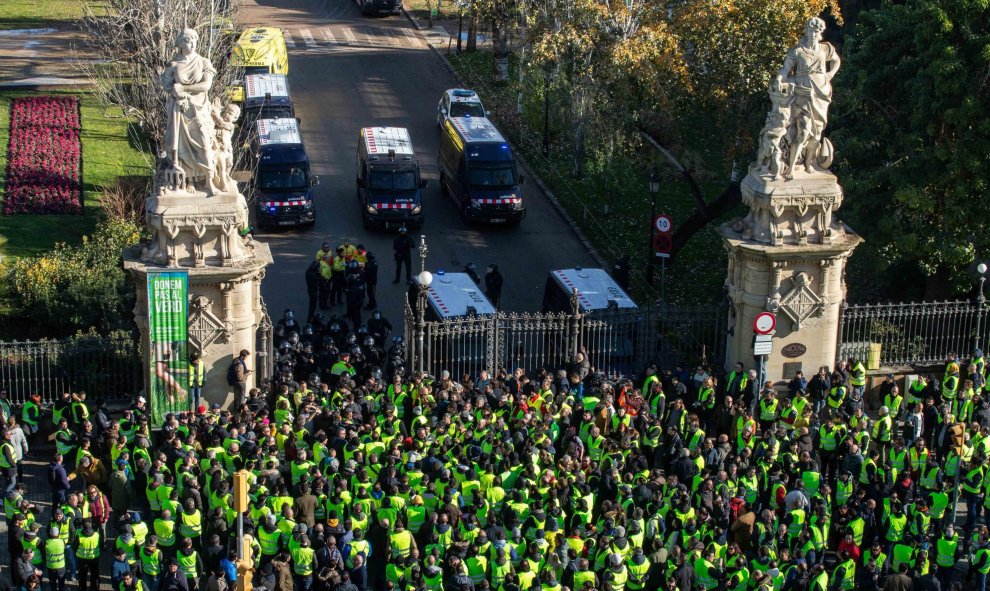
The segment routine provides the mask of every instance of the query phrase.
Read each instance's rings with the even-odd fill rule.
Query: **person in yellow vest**
[[[634,548],[632,556],[626,561],[626,566],[629,576],[626,586],[628,590],[637,591],[646,588],[649,583],[649,577],[648,575],[651,565],[650,561],[646,558],[642,547],[638,546]]]
[[[198,351],[190,352],[188,373],[189,379],[189,392],[193,403],[192,407],[194,411],[201,414],[205,412],[205,408],[201,409],[200,405],[200,401],[202,394],[202,388],[205,382],[205,363]]]
[[[185,506],[183,511],[179,516],[178,530],[180,536],[191,539],[195,548],[201,549],[201,536],[203,527],[202,522],[202,514],[196,507],[194,499],[190,498],[185,500]]]
[[[49,535],[44,546],[44,551],[45,565],[52,591],[64,591],[66,578],[66,546],[64,541],[59,537],[59,530],[56,526],[49,530]]]
[[[292,549],[290,555],[292,560],[296,591],[311,591],[313,584],[313,575],[315,564],[315,552],[311,547],[308,535],[304,534],[300,536],[300,542],[298,546]]]
[[[99,532],[95,530],[91,521],[87,519],[83,521],[83,528],[76,541],[76,554],[80,591],[99,591],[100,560],[100,537]]]
[[[176,561],[178,565],[180,573],[185,576],[189,591],[197,591],[199,576],[204,572],[203,562],[200,555],[193,546],[193,542],[189,537],[184,537],[181,542],[179,550],[176,555]]]
[[[714,565],[715,557],[714,547],[708,546],[694,562],[694,576],[695,586],[705,591],[716,589],[719,585],[719,569]]]
[[[404,561],[414,551],[418,553],[418,547],[412,533],[404,528],[400,519],[395,524],[394,530],[389,535],[391,550],[391,555],[393,560]]]
[[[882,406],[879,411],[879,417],[873,427],[872,434],[872,438],[876,443],[880,451],[881,457],[886,458],[890,450],[894,427],[889,410],[886,406]]]
[[[176,541],[176,524],[169,509],[164,509],[159,517],[154,521],[153,526],[154,531],[157,536],[159,547],[166,556],[170,557],[174,556]]]
[[[613,553],[608,556],[608,567],[603,576],[603,591],[624,591],[628,580],[628,571],[626,567],[623,563],[622,557],[618,554]]]
[[[958,391],[960,379],[960,368],[956,354],[953,352],[947,356],[947,360],[942,382],[941,394],[943,399],[951,401],[955,399]]]
[[[163,565],[164,555],[158,547],[158,540],[156,534],[149,534],[145,544],[138,553],[139,557],[139,571],[146,591],[158,591],[158,584]]]

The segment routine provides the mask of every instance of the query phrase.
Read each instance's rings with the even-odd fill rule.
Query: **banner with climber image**
[[[151,424],[151,429],[159,429],[166,414],[193,410],[188,392],[188,273],[184,271],[148,272],[148,303],[150,350],[150,373],[148,398]]]

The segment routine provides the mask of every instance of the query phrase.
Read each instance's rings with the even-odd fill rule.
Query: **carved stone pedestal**
[[[254,388],[256,376],[264,375],[257,366],[259,328],[264,328],[268,320],[260,294],[261,281],[272,258],[268,245],[240,235],[240,230],[248,225],[248,213],[244,196],[235,193],[212,196],[172,191],[156,196],[149,200],[145,219],[152,231],[151,241],[124,252],[125,267],[134,275],[137,293],[135,318],[142,335],[146,356],[149,352],[148,321],[147,273],[163,269],[187,269],[189,277],[189,307],[188,330],[190,351],[200,351],[207,370],[204,388],[204,403],[225,405],[233,401],[232,392],[226,381],[226,372],[233,358],[243,349],[250,351],[249,368],[256,371],[249,378],[249,386]],[[149,377],[146,373],[145,386],[148,392]]]
[[[749,369],[757,365],[753,354],[753,320],[761,311],[771,311],[778,317],[772,353],[768,358],[766,379],[776,381],[789,380],[799,368],[809,377],[822,365],[832,366],[835,360],[840,306],[845,297],[844,271],[847,259],[863,239],[832,216],[842,201],[842,190],[831,173],[800,176],[793,180],[770,180],[750,172],[741,185],[744,203],[751,208],[745,219],[723,225],[720,230],[728,256],[728,272],[725,286],[730,303],[729,331],[726,354],[726,366],[730,371],[736,362],[742,362]]]

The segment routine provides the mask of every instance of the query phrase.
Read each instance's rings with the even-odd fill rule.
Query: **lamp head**
[[[425,287],[429,287],[432,283],[433,279],[433,275],[428,271],[423,270],[418,276],[418,281],[421,286]]]
[[[654,195],[658,193],[660,189],[660,178],[657,170],[655,167],[650,171],[648,186],[649,184],[649,192]]]
[[[977,266],[977,270],[980,275],[984,275],[987,271],[988,267],[985,263],[981,263]]]

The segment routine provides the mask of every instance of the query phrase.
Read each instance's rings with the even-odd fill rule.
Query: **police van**
[[[496,309],[467,273],[446,273],[439,269],[433,276],[433,280],[427,288],[426,302],[427,300],[426,319],[433,321],[464,317],[493,315]],[[420,285],[418,276],[413,276],[409,292],[410,305],[417,310]]]
[[[315,224],[316,215],[312,187],[318,186],[318,178],[311,175],[309,161],[299,131],[297,121],[291,118],[263,119],[256,122],[256,135],[254,143],[255,170],[252,179],[252,196],[256,201],[256,223],[259,227],[309,225]]]
[[[232,52],[231,65],[236,68],[242,68],[245,75],[273,73],[288,75],[288,61],[287,48],[282,30],[276,27],[256,27],[247,29],[243,32],[235,43]],[[238,102],[244,101],[245,91],[243,84],[239,84],[230,89],[231,101]]]
[[[427,186],[427,181],[421,179],[419,166],[408,130],[404,128],[388,127],[368,127],[360,130],[357,151],[357,169],[356,174],[357,196],[361,206],[364,228],[378,227],[386,230],[421,226],[423,222],[422,195],[421,190]]]
[[[517,224],[525,217],[526,212],[519,186],[525,179],[518,174],[517,165],[510,147],[504,138],[486,117],[447,117],[442,133],[438,161],[440,176],[441,191],[451,197],[460,209],[462,217],[468,223],[476,221],[497,224]]]
[[[580,312],[586,314],[604,310],[629,309],[638,309],[637,305],[631,298],[614,280],[605,270],[596,268],[588,269],[578,267],[567,269],[555,270],[550,272],[545,285],[543,304],[543,312],[562,312],[569,313],[573,312],[571,302],[572,294],[577,290],[577,301]]]
[[[246,126],[253,126],[255,121],[263,119],[279,119],[294,118],[295,114],[293,104],[289,94],[289,88],[286,74],[255,74],[245,76],[244,83],[244,96],[242,116]]]

